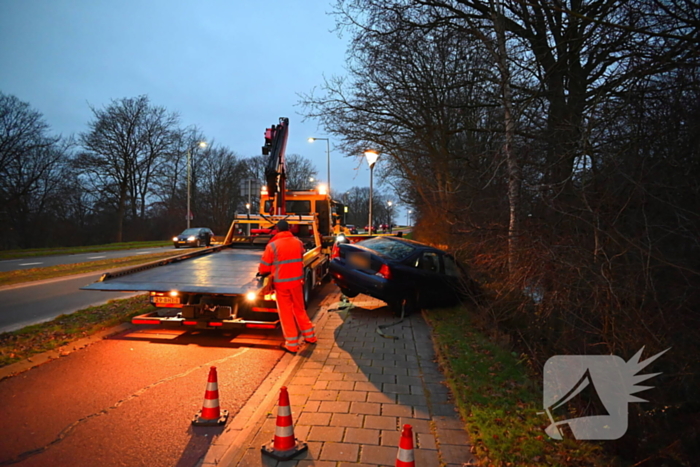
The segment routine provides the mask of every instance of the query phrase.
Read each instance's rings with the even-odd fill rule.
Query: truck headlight
[[[247,300],[249,301],[253,301],[257,298],[257,294],[254,292],[248,292],[246,295]]]

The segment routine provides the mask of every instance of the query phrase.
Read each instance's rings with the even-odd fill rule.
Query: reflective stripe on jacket
[[[260,274],[271,274],[274,287],[277,289],[286,289],[293,288],[301,284],[304,278],[303,257],[305,250],[302,242],[289,231],[283,231],[275,235],[267,245],[262,257],[258,270]]]

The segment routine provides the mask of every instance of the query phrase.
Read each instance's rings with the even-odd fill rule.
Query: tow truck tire
[[[312,279],[312,271],[307,271],[305,275],[303,290],[304,304],[306,308],[310,300],[311,292],[313,288]]]

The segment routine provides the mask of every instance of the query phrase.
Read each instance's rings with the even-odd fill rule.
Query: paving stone
[[[351,381],[328,381],[327,384],[327,390],[354,390],[356,382]]]
[[[416,436],[417,447],[421,449],[436,450],[437,446],[435,436],[431,433],[417,433]]]
[[[436,466],[440,465],[439,459],[439,455],[437,450],[420,449],[414,449],[414,454],[415,464],[418,466]],[[463,467],[463,464],[459,464],[459,467]]]
[[[370,374],[369,377],[369,381],[373,382],[374,383],[378,383],[395,384],[396,382],[396,376],[392,375],[382,374]]]
[[[352,402],[350,408],[350,413],[362,414],[369,415],[381,415],[381,405],[377,403],[361,402]]]
[[[350,408],[350,402],[344,401],[321,401],[320,407],[318,408],[318,412],[344,413],[348,413]]]
[[[393,366],[385,366],[382,364],[383,369],[382,373],[386,375],[403,376],[408,376],[409,374],[409,370],[405,368],[401,368]],[[417,371],[416,372],[418,376],[421,373]]]
[[[370,381],[370,380],[369,376],[373,376],[371,375],[366,375],[362,373],[346,373],[342,375],[342,379],[347,381],[364,382]]]
[[[334,413],[331,418],[330,425],[333,426],[354,427],[357,428],[362,427],[364,420],[364,415],[360,414],[350,413],[348,414]]]
[[[412,417],[413,413],[412,407],[403,405],[391,404],[381,404],[381,415],[388,416],[392,416],[401,417],[399,416],[408,417]]]
[[[397,417],[366,415],[363,428],[390,430],[397,430]]]
[[[395,430],[381,430],[381,440],[380,444],[384,446],[396,447],[398,449],[401,432],[397,429]]]
[[[397,377],[397,384],[406,385],[422,386],[422,380],[420,377],[416,376],[406,376],[400,375],[398,376]]]
[[[392,383],[382,383],[382,392],[386,393],[403,394],[410,394],[410,387],[408,386]]]
[[[321,373],[318,377],[319,382],[320,381],[327,381],[342,380],[344,379],[344,375],[340,373],[324,372],[326,373]]]
[[[389,466],[390,465],[395,465],[398,451],[398,447],[394,448],[390,447],[370,445],[362,445],[360,458],[360,462]]]
[[[451,444],[456,445],[465,444],[463,445],[469,444],[469,437],[467,432],[463,429],[456,430],[450,429],[437,428],[437,438],[441,444]]]
[[[339,391],[338,400],[343,401],[355,401],[362,402],[366,401],[368,392],[362,391]]]
[[[413,415],[412,413],[413,418],[420,419],[424,419],[428,420],[432,418],[431,417],[429,410],[427,406],[413,406]]]
[[[401,404],[413,406],[427,406],[427,398],[423,395],[399,394],[397,394],[398,402]]]
[[[344,442],[359,444],[379,444],[380,438],[380,431],[375,429],[353,428],[347,428],[345,432]]]
[[[453,404],[433,404],[432,408],[432,412],[434,416],[448,416],[452,415],[453,416],[457,413]]]
[[[318,413],[304,412],[300,415],[297,423],[300,425],[309,425],[313,426],[320,425],[329,425],[331,418],[332,413]]]
[[[463,421],[459,417],[457,413],[456,413],[451,416],[436,416],[432,418],[437,428],[450,429],[464,429],[465,425]]]
[[[312,426],[307,439],[310,441],[337,442],[342,442],[345,428],[341,427],[323,426]]]
[[[440,444],[440,451],[444,462],[448,464],[457,464],[461,465],[475,459],[474,458],[470,451],[470,445],[454,445]]]
[[[431,433],[430,420],[421,420],[412,418],[400,417],[399,420],[399,426],[404,426],[402,425],[408,424],[412,426],[414,433]]]
[[[334,390],[310,390],[309,400],[321,400],[332,401],[336,400],[338,395],[338,391]]]
[[[367,397],[367,402],[384,403],[397,403],[397,394],[387,394],[380,392],[368,392]]]
[[[356,391],[375,392],[381,391],[379,390],[381,389],[371,382],[354,382],[354,387],[352,388]]]
[[[325,442],[323,445],[320,456],[318,459],[324,461],[346,461],[357,462],[359,455],[359,446],[358,444]]]

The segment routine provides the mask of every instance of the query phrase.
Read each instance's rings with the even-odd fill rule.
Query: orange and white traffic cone
[[[227,410],[220,411],[217,377],[216,367],[211,366],[210,370],[202,408],[192,419],[192,424],[198,426],[213,426],[222,425],[226,423],[229,414]]]
[[[404,424],[399,443],[399,447],[396,460],[395,467],[415,467],[413,445],[413,440],[412,425]]]
[[[293,423],[288,393],[286,387],[282,387],[280,391],[280,396],[279,400],[275,434],[273,441],[267,445],[263,445],[261,449],[262,453],[280,461],[288,460],[309,449],[306,443],[295,438],[293,430]]]

